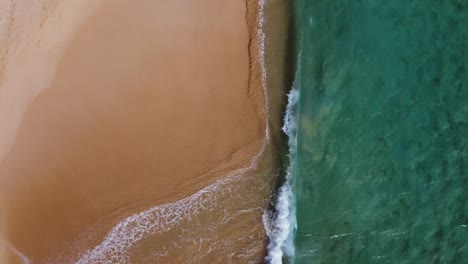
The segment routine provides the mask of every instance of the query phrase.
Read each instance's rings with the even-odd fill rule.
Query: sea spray
[[[267,228],[270,241],[268,248],[268,254],[266,258],[266,262],[273,264],[282,264],[284,257],[290,258],[294,256],[293,231],[296,225],[294,200],[293,183],[297,138],[297,107],[299,99],[299,91],[294,84],[288,95],[288,102],[284,119],[283,131],[288,135],[289,155],[289,165],[286,172],[285,182],[280,188],[277,195],[275,213],[273,217],[271,227]]]

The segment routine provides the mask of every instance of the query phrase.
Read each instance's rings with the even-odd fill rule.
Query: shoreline
[[[265,159],[264,155],[265,151],[270,151],[269,155],[275,156],[272,152],[271,148],[269,124],[271,120],[269,115],[268,106],[269,101],[268,92],[266,85],[266,74],[264,52],[264,45],[265,37],[263,31],[263,18],[259,17],[263,15],[263,0],[257,1],[246,0],[247,8],[247,22],[249,30],[249,56],[250,60],[249,83],[249,95],[258,94],[259,89],[254,87],[261,87],[264,98],[259,100],[258,95],[254,96],[257,105],[264,114],[265,132],[265,136],[259,149],[256,155],[252,156],[248,166],[232,170],[226,174],[218,176],[216,180],[190,195],[175,201],[160,204],[128,217],[119,221],[105,237],[102,242],[92,249],[86,251],[75,263],[79,264],[83,264],[95,261],[102,261],[108,258],[116,252],[128,252],[132,249],[124,247],[136,243],[145,238],[143,236],[149,236],[159,233],[158,228],[150,228],[143,230],[138,230],[142,237],[127,243],[122,247],[122,240],[125,240],[123,234],[135,233],[130,226],[135,226],[140,219],[150,217],[154,215],[162,216],[160,212],[167,211],[174,211],[173,209],[165,210],[167,208],[182,207],[191,208],[199,203],[204,203],[203,199],[214,199],[215,195],[214,192],[220,188],[232,188],[227,186],[231,184],[238,184],[246,174],[257,168],[260,162]],[[123,254],[112,260],[121,263],[129,262],[128,255]],[[162,218],[171,217],[176,220],[180,215],[168,216]],[[213,173],[221,174],[216,167]],[[261,259],[263,258],[266,253],[262,253]],[[264,101],[263,106],[259,105]],[[202,197],[207,195],[212,197]],[[222,166],[226,164],[219,164]]]
[[[287,152],[289,152],[288,139],[283,128],[285,124],[285,117],[287,105],[287,94],[292,89],[294,77],[293,69],[295,68],[293,64],[294,58],[291,47],[292,43],[292,18],[290,12],[291,0],[270,0],[265,8],[266,16],[265,18],[266,22],[265,32],[266,38],[266,50],[268,55],[266,58],[266,67],[269,74],[267,80],[268,87],[271,89],[272,100],[277,102],[276,106],[272,108],[272,126],[274,126],[272,137],[273,147],[276,154],[275,163],[278,168],[277,176],[272,183],[272,190],[267,209],[263,216],[263,224],[267,232],[268,240],[265,245],[266,251],[263,261],[270,263],[272,260],[271,256],[274,249],[271,245],[275,243],[278,238],[277,219],[279,214],[282,214],[278,210],[278,197],[281,196],[283,182],[287,180],[287,174],[289,173]]]
[[[261,158],[262,154],[268,146],[269,130],[269,126],[270,118],[268,114],[268,104],[264,104],[272,98],[266,98],[267,94],[266,87],[262,88],[266,72],[261,72],[263,56],[256,41],[260,39],[258,24],[258,7],[259,1],[252,1],[248,0],[246,3],[246,20],[249,43],[248,46],[249,65],[248,88],[248,98],[254,103],[256,111],[260,116],[260,127],[264,132],[260,138],[256,135],[256,139],[247,144],[241,144],[241,148],[233,151],[223,160],[217,161],[217,165],[208,169],[207,171],[199,173],[198,176],[188,178],[188,181],[184,182],[171,192],[171,196],[165,198],[161,196],[155,198],[154,195],[142,196],[137,200],[128,205],[120,206],[109,214],[102,215],[98,218],[98,222],[94,221],[93,227],[85,227],[90,231],[79,231],[82,235],[91,232],[95,232],[99,233],[98,238],[85,238],[95,244],[100,240],[99,237],[104,237],[106,230],[110,230],[110,227],[119,222],[125,217],[142,211],[150,205],[159,204],[159,206],[164,206],[168,203],[172,203],[187,199],[207,188],[215,184],[216,181],[222,180],[227,180],[227,176],[243,168],[253,158]],[[76,252],[66,251],[76,256]],[[0,173],[0,180],[5,175]],[[77,241],[75,237],[76,242],[82,241],[80,237]],[[43,259],[51,258],[44,255]],[[75,241],[70,246],[76,246]],[[251,32],[256,32],[253,36]],[[15,241],[17,245],[19,241]],[[268,155],[275,155],[271,153]]]
[[[234,184],[240,185],[242,181],[241,177],[245,177],[248,172],[254,171],[264,157],[265,151],[270,151],[269,155],[273,155],[270,144],[270,132],[269,128],[270,118],[268,110],[268,89],[266,86],[266,74],[264,52],[264,43],[265,37],[262,30],[263,22],[261,17],[263,14],[263,0],[257,1],[246,0],[247,12],[246,16],[249,34],[249,56],[250,60],[249,75],[249,96],[253,96],[257,103],[257,107],[264,113],[265,132],[265,136],[260,147],[255,155],[251,157],[250,162],[246,167],[237,168],[225,174],[220,173],[218,169],[213,169],[218,175],[216,180],[190,195],[175,201],[160,204],[120,220],[106,235],[102,242],[95,247],[85,252],[75,263],[82,264],[99,261],[107,259],[116,252],[125,253],[132,250],[126,246],[135,244],[149,236],[159,233],[158,228],[149,228],[142,230],[135,231],[131,227],[136,225],[143,218],[151,218],[153,214],[164,219],[170,218],[179,219],[175,221],[183,221],[180,215],[171,215],[163,216],[162,212],[167,211],[174,213],[174,209],[164,210],[167,208],[191,208],[200,203],[205,203],[204,199],[215,199],[216,195],[215,192],[220,188],[230,188],[229,185]],[[114,259],[118,263],[125,263],[129,261],[128,255],[123,254]],[[135,240],[122,244],[122,240],[126,240],[125,236],[130,236]],[[127,234],[137,232],[142,236],[136,239],[131,235]],[[258,99],[259,90],[263,92],[264,99]],[[196,217],[196,209],[191,215],[191,217]],[[262,253],[261,260],[263,257],[266,253]],[[176,225],[172,220],[173,225],[172,228]],[[157,223],[159,220],[154,219]],[[253,87],[260,87],[260,89]]]

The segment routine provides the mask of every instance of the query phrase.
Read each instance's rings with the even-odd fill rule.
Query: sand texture
[[[198,0],[167,0],[45,1],[20,0],[2,2],[0,8],[0,57],[0,224],[2,263],[23,263],[21,253],[32,263],[44,263],[65,252],[77,253],[69,248],[87,249],[95,245],[122,219],[156,205],[170,203],[191,195],[236,169],[248,167],[253,157],[259,153],[265,138],[265,101],[258,64],[249,34],[255,34],[255,19],[247,23],[247,6],[245,1]]]

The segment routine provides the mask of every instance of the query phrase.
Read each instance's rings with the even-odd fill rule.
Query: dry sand
[[[155,205],[175,201],[192,194],[235,169],[247,166],[264,141],[265,119],[263,90],[260,84],[257,64],[249,38],[246,1],[240,0],[161,0],[49,1],[14,0],[1,2],[0,9],[1,42],[0,95],[0,232],[2,239],[0,250],[6,252],[1,263],[21,263],[20,253],[34,263],[42,263],[74,244],[86,230],[99,225],[102,237],[118,219]]]

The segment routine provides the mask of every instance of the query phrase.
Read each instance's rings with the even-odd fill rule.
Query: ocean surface
[[[277,210],[267,260],[272,263],[442,263],[468,263],[468,0],[313,0],[296,0],[292,8],[295,16],[295,41],[297,60],[297,72],[295,86],[299,100],[296,106],[288,108],[287,120],[293,120],[293,133],[288,133],[290,146],[290,173],[278,195]]]

